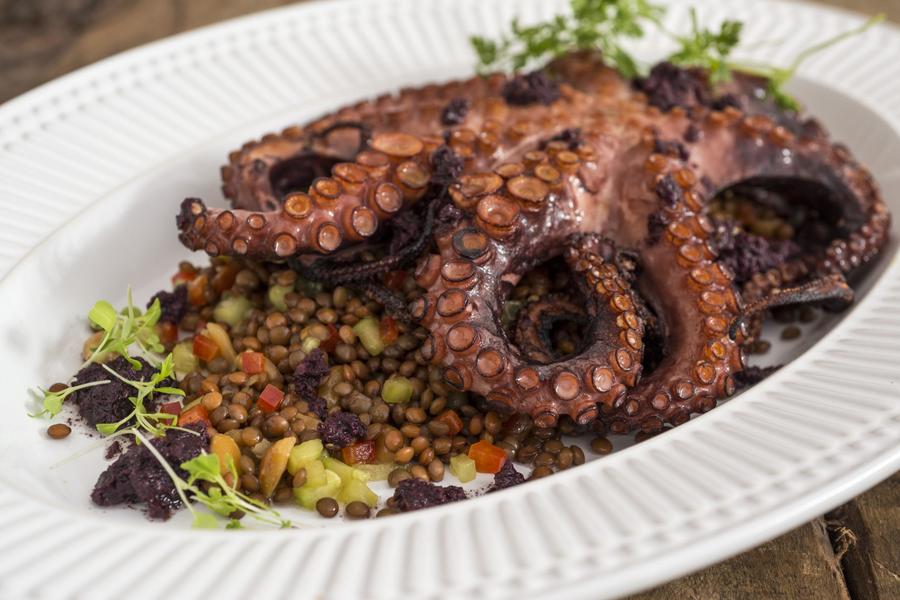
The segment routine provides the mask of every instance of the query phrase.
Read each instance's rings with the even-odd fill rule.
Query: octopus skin
[[[186,200],[177,219],[182,242],[192,250],[270,260],[323,259],[380,237],[387,224],[426,202],[444,206],[414,273],[423,294],[408,307],[408,315],[430,331],[421,355],[443,369],[445,380],[456,389],[477,393],[498,407],[530,415],[539,426],[551,426],[565,414],[581,425],[598,421],[614,432],[655,431],[709,410],[736,390],[735,376],[745,368],[742,345],[754,336],[752,317],[765,307],[790,302],[851,298],[846,279],[875,258],[887,239],[891,219],[872,176],[817,124],[759,99],[760,80],[739,75],[727,88],[711,89],[702,73],[664,65],[645,82],[628,82],[591,53],[567,54],[532,76],[492,76],[413,89],[350,106],[302,127],[293,127],[234,151],[223,169],[223,190],[235,208],[211,209],[195,198]],[[714,224],[707,214],[711,200],[723,190],[756,182],[802,182],[819,193],[809,196],[829,218],[830,242],[738,283],[717,252]],[[533,310],[519,328],[520,348],[499,323],[507,294],[528,270],[554,256],[564,258],[582,295],[587,324],[585,346],[574,355],[554,358],[529,331],[545,311],[561,310],[548,301]],[[650,326],[663,341],[663,357],[645,374],[644,356]]]

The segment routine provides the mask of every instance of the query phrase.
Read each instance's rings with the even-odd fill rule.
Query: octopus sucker
[[[405,90],[349,106],[303,126],[293,126],[234,151],[222,171],[223,189],[233,207],[211,209],[198,199],[184,200],[177,222],[184,245],[214,255],[235,255],[294,264],[304,276],[329,283],[354,284],[383,296],[390,309],[428,330],[421,357],[439,367],[451,388],[476,394],[500,409],[529,415],[539,426],[551,426],[564,416],[583,426],[595,422],[616,433],[660,431],[713,408],[744,381],[746,345],[757,335],[763,312],[778,305],[817,302],[837,309],[853,300],[853,277],[876,258],[887,239],[891,219],[873,177],[819,123],[762,99],[763,80],[738,73],[728,84],[711,85],[704,71],[660,64],[645,79],[630,81],[604,65],[597,53],[579,52],[562,56],[535,73],[509,76],[499,74]],[[520,310],[514,323],[504,324],[511,289],[537,265],[551,261],[568,274],[571,290],[534,299]],[[717,203],[732,194],[794,219],[791,239],[767,237],[721,215]],[[411,269],[421,292],[406,306],[377,284],[379,276],[401,269]],[[563,351],[555,347],[550,331],[563,320],[580,334]],[[387,248],[384,258],[365,264],[345,258],[374,247]]]

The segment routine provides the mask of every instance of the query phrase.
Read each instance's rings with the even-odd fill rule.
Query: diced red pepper
[[[385,286],[394,291],[401,291],[404,282],[407,276],[407,272],[403,270],[396,271],[392,271],[386,274],[384,278],[384,282]]]
[[[181,268],[176,274],[171,277],[171,281],[174,287],[175,286],[186,283],[193,280],[197,275],[196,269],[190,268],[192,269]]]
[[[391,345],[399,336],[399,329],[396,320],[389,316],[384,316],[379,323],[379,332],[385,346]]]
[[[264,369],[264,355],[258,352],[248,351],[241,354],[241,370],[250,375],[261,373]]]
[[[201,334],[199,334],[194,337],[193,344],[193,353],[201,360],[208,362],[214,358],[219,354],[219,347],[209,338]]]
[[[332,324],[328,324],[327,326],[329,333],[329,337],[325,340],[321,342],[319,347],[326,353],[332,353],[337,345],[340,341],[340,337],[338,333],[338,329]]]
[[[159,323],[159,336],[162,343],[166,344],[175,342],[178,338],[178,330],[177,325],[169,321],[164,321]]]
[[[483,473],[498,473],[507,459],[507,456],[504,450],[484,440],[481,440],[471,445],[467,455],[475,462],[476,471]]]
[[[232,261],[219,268],[216,274],[211,281],[211,285],[217,292],[221,293],[231,288],[234,284],[239,267]]]
[[[271,384],[267,384],[259,396],[257,404],[261,411],[268,413],[276,411],[279,407],[284,397],[284,392]]]
[[[203,422],[205,425],[210,426],[209,416],[207,410],[199,403],[179,413],[178,426],[182,427],[191,423],[199,422]]]
[[[188,282],[188,299],[191,305],[196,306],[204,306],[207,302],[205,290],[207,283],[207,277],[205,273]]]
[[[440,414],[435,420],[446,424],[448,428],[448,435],[456,435],[462,430],[463,424],[459,416],[453,409],[449,409]]]
[[[343,463],[350,465],[359,464],[374,464],[376,460],[375,440],[366,440],[353,443],[341,450]]]
[[[160,405],[159,411],[163,413],[179,416],[182,410],[182,406],[181,402],[177,401],[170,401],[172,402],[167,402]]]

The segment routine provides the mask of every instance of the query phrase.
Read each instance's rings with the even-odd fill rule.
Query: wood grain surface
[[[747,599],[900,600],[900,474],[838,509],[764,545],[719,564],[635,597],[631,600],[718,600]],[[0,0],[0,102],[70,71],[116,53],[170,35],[243,14],[290,3],[284,0]],[[900,0],[821,0],[823,4],[851,9],[870,14],[883,12],[896,22],[900,22]]]

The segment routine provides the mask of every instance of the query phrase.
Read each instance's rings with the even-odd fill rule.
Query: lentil
[[[339,508],[337,501],[333,498],[329,497],[323,497],[317,501],[315,506],[318,513],[323,517],[328,518],[332,518],[337,515]]]
[[[611,442],[605,437],[600,436],[593,439],[590,444],[593,451],[598,454],[605,455],[610,454],[613,448]]]
[[[368,505],[361,501],[353,501],[346,505],[345,512],[348,518],[355,519],[364,519],[370,517],[370,509]]]
[[[50,425],[47,429],[47,433],[50,438],[55,439],[62,439],[68,436],[71,432],[71,427],[65,424],[61,423],[55,423],[57,424]]]

